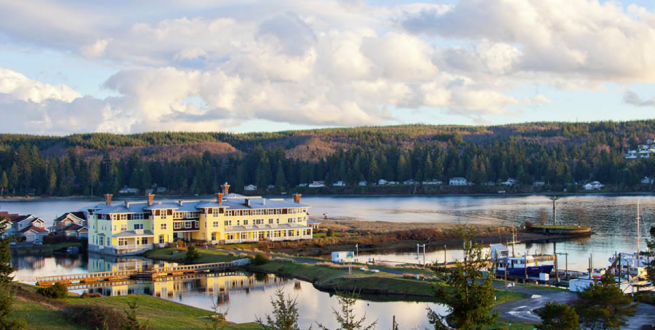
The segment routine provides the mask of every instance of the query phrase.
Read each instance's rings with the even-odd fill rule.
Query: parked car
[[[11,241],[10,244],[10,246],[16,246],[17,244],[17,242],[13,241]]]
[[[41,246],[44,244],[41,242],[34,242],[33,245],[36,246]]]

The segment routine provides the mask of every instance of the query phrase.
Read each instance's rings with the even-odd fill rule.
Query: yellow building
[[[109,254],[136,254],[160,246],[164,246],[179,239],[191,242],[219,244],[265,241],[312,239],[312,227],[308,225],[308,206],[300,203],[300,194],[293,195],[294,202],[278,199],[268,199],[257,196],[246,196],[235,194],[229,194],[229,186],[226,182],[222,187],[224,192],[216,194],[216,200],[209,201],[155,202],[152,194],[148,195],[145,202],[125,202],[112,205],[112,195],[106,195],[106,203],[88,207],[89,243],[89,250]]]

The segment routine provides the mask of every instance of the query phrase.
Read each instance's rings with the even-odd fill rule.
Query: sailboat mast
[[[640,222],[639,219],[640,214],[639,213],[639,198],[637,198],[637,262],[639,262],[640,243],[641,239],[641,227],[639,223]],[[639,267],[639,264],[637,264],[637,267]]]

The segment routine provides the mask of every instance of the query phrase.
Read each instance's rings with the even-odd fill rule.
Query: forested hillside
[[[177,194],[203,194],[217,191],[221,182],[229,181],[238,192],[246,185],[253,184],[264,190],[272,184],[271,192],[294,190],[298,184],[320,180],[329,183],[344,180],[350,187],[361,181],[376,182],[380,179],[399,181],[411,179],[418,181],[441,180],[447,183],[448,178],[461,176],[479,185],[515,178],[526,187],[536,181],[545,181],[547,187],[558,189],[574,182],[600,181],[620,191],[644,189],[639,183],[643,176],[655,176],[655,159],[624,160],[626,150],[655,137],[655,121],[633,121],[629,122],[567,123],[534,123],[489,127],[417,125],[323,129],[269,133],[168,133],[160,132],[126,135],[100,133],[65,136],[0,135],[0,187],[5,195],[97,195],[109,192],[117,193],[122,186],[138,188],[142,192],[155,184]]]

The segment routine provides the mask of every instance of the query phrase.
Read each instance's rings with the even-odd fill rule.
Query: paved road
[[[523,293],[529,297],[529,298],[510,301],[494,307],[499,311],[501,318],[514,321],[537,323],[541,322],[540,318],[531,311],[542,307],[548,302],[569,303],[577,298],[577,294],[567,291],[563,291],[546,290],[530,287],[515,286],[507,290]],[[637,314],[629,319],[628,324],[621,329],[632,329],[636,330],[641,329],[642,326],[652,324],[655,320],[655,306],[646,304],[640,304],[637,310]],[[494,287],[500,289],[504,288],[504,283],[494,283]]]

